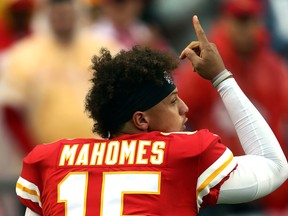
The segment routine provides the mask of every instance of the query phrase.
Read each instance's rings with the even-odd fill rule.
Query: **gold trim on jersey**
[[[233,159],[233,154],[227,147],[225,151],[210,167],[208,167],[199,177],[197,182],[196,197],[198,210],[198,212],[200,208],[203,201],[203,197],[209,194],[211,188],[215,187],[218,184],[235,168],[236,164],[236,163]]]
[[[20,176],[16,184],[16,194],[20,197],[24,199],[27,199],[32,201],[33,202],[37,202],[40,207],[42,207],[40,196],[40,192],[38,187],[34,184],[21,177]]]

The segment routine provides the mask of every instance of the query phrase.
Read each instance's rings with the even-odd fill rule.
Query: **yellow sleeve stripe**
[[[227,161],[210,175],[197,189],[196,194],[197,198],[198,196],[198,195],[212,180],[226,167],[227,167],[228,164],[232,161],[233,157],[233,155],[231,154]]]
[[[202,203],[203,199],[205,195],[209,194],[211,188],[212,188],[218,184],[224,178],[235,168],[236,164],[236,163],[233,159],[233,155],[231,151],[227,148],[220,158],[216,161],[206,170],[199,176],[197,185],[196,194],[196,198],[198,207],[198,211]]]
[[[18,183],[17,182],[16,187],[24,192],[25,192],[33,196],[37,196],[38,200],[40,200],[40,198],[36,191],[35,190],[31,190]]]
[[[37,202],[40,207],[42,207],[41,201],[40,198],[40,192],[37,186],[34,184],[20,177],[19,178],[16,184],[16,194],[20,197],[24,199],[27,199],[32,201],[33,202]]]

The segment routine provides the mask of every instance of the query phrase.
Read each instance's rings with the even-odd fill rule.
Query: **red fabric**
[[[288,77],[288,70],[284,61],[272,51],[269,48],[269,42],[266,31],[261,28],[257,35],[257,47],[248,59],[241,59],[232,48],[231,42],[225,25],[221,23],[215,23],[209,36],[211,42],[216,44],[225,64],[227,69],[231,71],[240,87],[262,114],[272,129],[279,141],[287,158],[287,144],[284,139],[284,129],[283,122],[288,115]],[[235,130],[231,131],[232,125],[230,128],[220,127],[223,123],[230,119],[219,117],[217,107],[222,103],[220,97],[213,88],[210,82],[202,79],[199,75],[191,71],[191,64],[187,61],[179,70],[175,78],[176,83],[179,91],[179,95],[187,105],[189,109],[188,115],[190,127],[195,129],[202,128],[207,128],[211,131],[220,135],[223,143],[229,147],[235,155],[240,155],[244,154],[237,136]],[[288,204],[288,181],[286,183],[270,195],[260,200],[266,208],[284,209]],[[223,107],[222,112],[225,112]]]
[[[222,179],[222,180],[219,184],[212,188],[210,190],[209,196],[205,196],[203,199],[203,205],[202,203],[201,208],[205,208],[205,206],[204,205],[208,203],[215,203],[216,205],[217,201],[218,196],[219,198],[220,189],[224,182],[230,178],[230,173],[229,175]],[[210,199],[215,199],[216,197],[216,200],[212,200]],[[234,170],[238,167],[236,166]],[[211,200],[208,200],[209,199]]]
[[[33,139],[27,129],[22,115],[14,109],[7,106],[3,108],[4,121],[5,125],[10,133],[16,141],[16,142],[20,147],[24,153],[25,154],[27,154],[33,149],[35,145]]]
[[[222,13],[237,16],[257,15],[258,16],[262,14],[264,7],[264,1],[262,0],[223,0],[222,9]]]
[[[11,1],[11,2],[8,7],[8,9],[14,11],[19,10],[23,11],[21,10],[27,10],[31,11],[34,10],[35,4],[35,0],[19,0],[15,1]]]
[[[3,20],[0,16],[0,52],[4,51],[7,49],[16,42],[21,39],[27,36],[31,35],[32,31],[29,29],[28,28],[24,30],[24,28],[20,33],[20,31],[18,32],[14,30],[13,31],[9,25],[8,25],[7,21]]]
[[[10,46],[14,41],[14,39],[11,33],[11,31],[10,31],[6,21],[2,19],[1,18],[0,16],[0,53],[3,49],[4,50]]]
[[[157,132],[125,135],[113,140],[80,139],[70,140],[61,140],[52,144],[38,145],[24,160],[21,177],[34,184],[38,187],[42,204],[42,210],[37,202],[32,202],[28,199],[19,198],[27,206],[42,215],[64,215],[65,207],[69,205],[71,200],[69,196],[65,197],[66,193],[72,190],[74,200],[82,194],[77,190],[81,187],[81,183],[87,182],[87,191],[85,195],[86,215],[100,215],[100,207],[103,203],[106,195],[114,196],[118,191],[114,189],[107,193],[103,186],[108,182],[108,173],[117,174],[117,183],[114,183],[113,188],[121,187],[120,180],[121,174],[158,173],[160,177],[159,182],[159,193],[124,193],[123,200],[119,200],[123,205],[117,214],[134,215],[197,215],[197,209],[196,198],[197,178],[205,171],[224,153],[226,147],[220,143],[219,137],[205,130],[196,133],[184,134],[164,134]],[[133,160],[128,160],[129,157],[122,157],[124,162],[120,164],[121,153],[124,143],[130,144],[135,141],[135,147],[130,156]],[[219,187],[215,187],[209,198],[205,199],[203,205],[213,205],[217,200]],[[87,173],[86,181],[80,181],[72,178],[81,173]],[[227,174],[220,172],[218,176],[221,184],[226,180]],[[161,148],[154,148],[153,143],[164,143]],[[71,183],[70,189],[65,192],[62,187]],[[137,182],[131,182],[136,188],[140,186]],[[92,160],[96,152],[100,153],[96,159]],[[140,142],[146,143],[141,151]],[[109,204],[109,208],[113,208],[115,202]],[[70,155],[64,149],[71,149]],[[27,189],[35,186],[29,184]],[[154,184],[148,181],[145,185]],[[234,166],[228,171],[230,172],[236,167]],[[30,194],[34,194],[33,190],[29,190]],[[72,154],[71,148],[76,148]],[[65,206],[63,202],[68,199]],[[131,156],[135,151],[135,157]],[[65,211],[71,211],[67,207]],[[115,144],[112,149],[111,143]],[[115,153],[109,154],[112,150]],[[128,177],[125,182],[129,181]]]

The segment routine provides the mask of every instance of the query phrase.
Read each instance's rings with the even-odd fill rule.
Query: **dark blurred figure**
[[[9,0],[0,0],[8,2],[3,6],[2,14],[0,16],[0,52],[8,48],[15,42],[19,40],[32,33],[31,26],[30,24],[34,9],[35,4],[33,0],[17,0],[13,1]]]
[[[270,46],[269,36],[268,32],[263,24],[264,22],[265,8],[264,1],[258,0],[227,0],[222,2],[219,18],[215,22],[210,31],[210,41],[215,43],[226,65],[227,69],[232,71],[242,89],[261,112],[270,125],[280,143],[287,157],[287,143],[284,138],[285,129],[284,125],[287,124],[288,108],[288,69],[283,58],[275,53]],[[212,88],[200,79],[196,73],[191,73],[187,72],[189,65],[184,64],[182,68],[183,71],[179,71],[175,81],[178,83],[179,94],[189,107],[188,119],[190,120],[189,125],[192,129],[199,129],[208,126],[208,128],[218,134],[222,134],[223,143],[226,143],[235,155],[240,155],[243,151],[239,146],[239,141],[233,128],[231,122],[223,108],[223,104],[214,93]],[[267,197],[251,204],[253,208],[258,209],[259,205],[265,209],[265,213],[273,215],[284,215],[288,208],[288,181],[283,186]],[[191,86],[195,86],[200,90],[196,91],[191,91]],[[235,206],[236,212],[241,212],[237,206]],[[244,209],[248,209],[247,205]]]

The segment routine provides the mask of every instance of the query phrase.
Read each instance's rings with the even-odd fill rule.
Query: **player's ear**
[[[147,117],[144,112],[138,111],[136,111],[133,115],[132,119],[135,126],[136,127],[141,130],[143,131],[147,131],[149,127],[149,126],[148,122]]]

